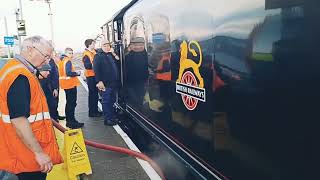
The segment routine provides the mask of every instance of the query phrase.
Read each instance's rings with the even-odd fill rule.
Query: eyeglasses
[[[48,60],[52,57],[49,55],[47,55],[43,53],[37,48],[34,46],[32,47],[37,50],[44,58],[46,60]]]

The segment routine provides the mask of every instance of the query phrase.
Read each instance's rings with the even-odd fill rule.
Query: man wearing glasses
[[[48,172],[50,172],[54,164],[58,164],[63,161],[59,152],[48,107],[45,96],[38,81],[39,70],[38,69],[49,61],[52,50],[51,44],[46,40],[39,36],[34,36],[26,39],[22,42],[21,54],[15,56],[15,58],[8,61],[0,71],[0,132],[0,171],[6,171],[17,175],[20,180],[32,179],[45,180]]]

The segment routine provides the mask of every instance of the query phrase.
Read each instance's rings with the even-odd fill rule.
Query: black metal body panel
[[[229,0],[225,1],[215,0],[186,1],[180,0],[140,0],[127,6],[120,16],[116,15],[115,22],[119,24],[117,29],[122,64],[123,89],[121,98],[126,105],[121,106],[143,123],[166,145],[189,164],[199,177],[214,179],[313,179],[316,172],[314,165],[319,149],[319,119],[320,65],[318,54],[320,27],[318,21],[320,17],[320,8],[319,1],[307,0]],[[138,41],[144,45],[145,53],[141,53],[138,46],[133,45]]]

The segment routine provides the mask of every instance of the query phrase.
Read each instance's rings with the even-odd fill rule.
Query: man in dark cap
[[[55,64],[54,59],[51,58],[48,64],[43,65],[39,70],[40,70],[39,79],[40,79],[40,83],[45,94],[49,108],[49,111],[51,118],[57,121],[62,118],[59,115],[57,110],[58,106],[58,99],[59,92],[58,94],[59,88],[59,78],[57,65]]]

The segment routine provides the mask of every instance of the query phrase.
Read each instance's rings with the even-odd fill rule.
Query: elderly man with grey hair
[[[112,126],[117,124],[117,118],[115,115],[114,103],[116,102],[116,95],[117,91],[120,86],[120,76],[119,71],[117,67],[117,63],[119,62],[119,57],[115,54],[110,42],[107,40],[103,40],[101,43],[102,46],[101,51],[98,51],[94,58],[93,65],[94,71],[96,76],[95,77],[97,83],[96,86],[100,91],[102,98],[102,106],[104,117],[104,124],[107,126]]]
[[[47,172],[50,172],[54,164],[62,163],[62,158],[59,152],[45,96],[37,78],[39,74],[39,68],[50,60],[53,48],[49,42],[40,36],[34,36],[25,39],[22,45],[21,54],[8,61],[0,71],[0,113],[0,165],[0,170],[9,172],[17,175],[20,180],[30,179],[45,180]]]

